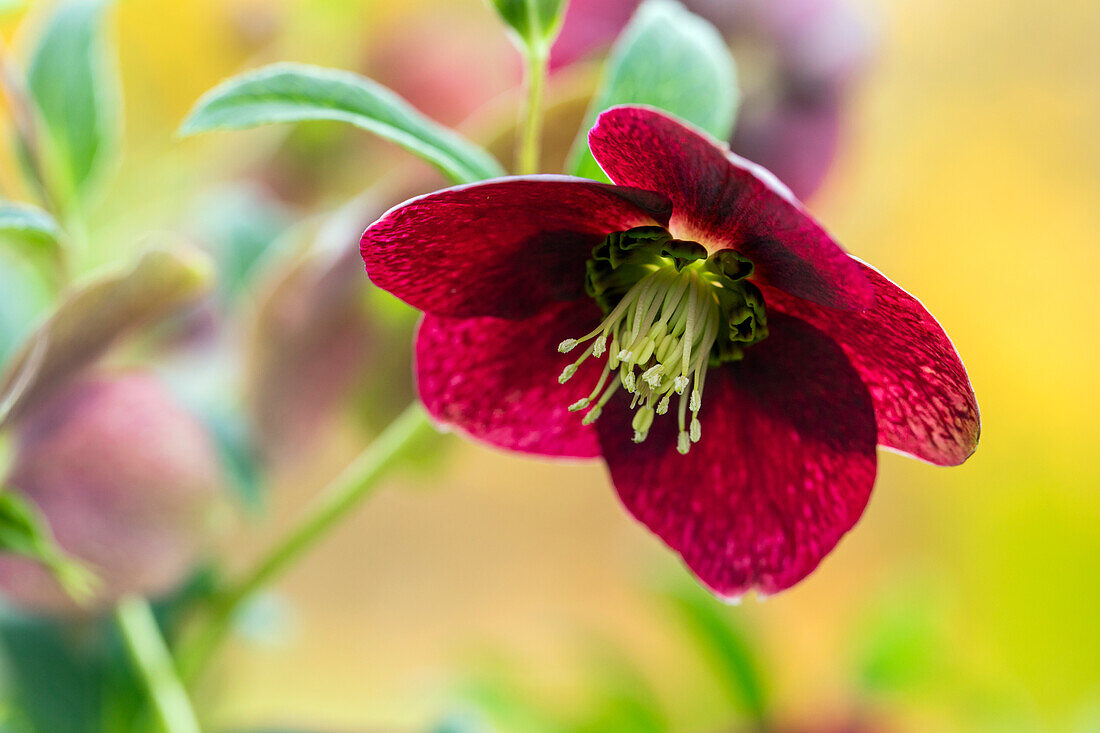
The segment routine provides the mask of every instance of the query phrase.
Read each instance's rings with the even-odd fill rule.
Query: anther
[[[662,379],[663,371],[663,367],[661,364],[657,364],[651,367],[642,374],[642,380],[647,383],[656,390],[660,386]]]
[[[560,353],[567,353],[574,349],[579,343],[579,340],[570,338],[564,340],[559,344],[558,349]]]
[[[699,412],[701,405],[701,395],[698,389],[693,389],[690,396],[689,405],[689,409],[693,412]]]
[[[689,380],[686,375],[679,375],[674,379],[673,384],[675,392],[679,395],[682,395],[688,386]]]
[[[571,412],[575,412],[586,408],[591,402],[591,398],[582,398],[569,406],[568,410]]]
[[[602,408],[598,405],[592,408],[582,419],[582,424],[586,425],[590,425],[596,421],[600,416],[602,412]]]
[[[691,441],[695,443],[699,442],[701,435],[701,422],[696,418],[692,418],[690,425],[690,432],[689,436]]]
[[[634,392],[636,385],[636,378],[633,371],[630,371],[621,377],[621,381],[624,388],[629,392]]]
[[[689,434],[685,431],[681,431],[678,436],[677,445],[677,449],[680,454],[685,455],[689,452],[691,444]]]
[[[578,367],[574,364],[570,364],[564,368],[558,379],[559,383],[564,384],[576,373]]]

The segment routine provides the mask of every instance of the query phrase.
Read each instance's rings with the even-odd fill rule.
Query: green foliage
[[[23,246],[56,249],[62,234],[58,224],[48,213],[34,206],[11,201],[0,200],[0,238],[11,241]]]
[[[708,595],[696,589],[686,589],[671,596],[672,605],[681,620],[713,667],[732,704],[756,721],[766,721],[768,717],[768,703],[758,661],[746,632],[739,627],[728,614],[722,612],[727,608]]]
[[[10,553],[20,555],[40,563],[52,572],[60,585],[78,601],[89,597],[96,579],[91,571],[67,554],[58,546],[44,518],[33,504],[20,495],[10,490],[1,490],[0,495],[0,553]]]
[[[278,245],[291,220],[290,211],[276,199],[251,186],[222,187],[203,196],[194,213],[194,228],[199,242],[212,256],[216,262],[219,288],[225,301],[231,303],[249,289],[256,275],[264,270],[264,265],[278,254]]]
[[[117,630],[109,618],[73,620],[31,616],[0,606],[0,665],[3,669],[5,702],[12,710],[12,717],[22,725],[11,733],[132,733],[137,730],[147,730],[149,721],[142,686],[133,673]],[[165,636],[170,639],[197,605],[209,599],[215,581],[209,570],[201,570],[177,591],[154,605],[154,613]],[[8,732],[3,726],[8,722],[0,717],[0,731]]]
[[[314,120],[331,120],[349,123],[396,143],[434,165],[457,184],[503,175],[503,168],[490,154],[457,134],[424,116],[391,90],[353,73],[299,64],[279,63],[230,79],[206,93],[198,102],[181,127],[181,134],[188,135],[214,130],[239,129],[275,123]]]
[[[624,104],[648,105],[665,110],[701,128],[722,141],[728,139],[732,132],[740,99],[735,63],[721,34],[709,23],[671,0],[647,0],[638,10],[611,50],[602,79],[566,168],[573,174],[601,181],[608,180],[588,150],[586,135],[600,113],[613,106]]]
[[[83,199],[117,143],[121,122],[118,75],[108,54],[102,34],[102,15],[108,4],[105,0],[69,0],[60,5],[51,18],[37,44],[28,68],[28,88],[45,124],[46,159],[49,165],[49,176],[63,204],[77,203]]]
[[[63,232],[55,220],[46,212],[34,206],[17,202],[0,200],[0,241],[9,246],[10,253],[37,269],[43,275],[45,280],[54,281],[63,261],[64,255],[61,242]],[[4,337],[0,334],[0,359],[6,351]],[[0,322],[5,320],[4,306],[0,304]],[[0,290],[13,286],[0,282]],[[25,291],[27,286],[17,286],[18,290]],[[2,267],[9,266],[3,262]]]
[[[517,34],[522,45],[534,49],[548,51],[560,29],[568,0],[491,0],[491,3],[505,23]]]
[[[945,657],[941,632],[937,627],[933,611],[920,597],[913,595],[891,600],[861,625],[861,636],[857,654],[856,675],[861,688],[872,694],[882,695],[911,693],[925,687],[929,682],[946,675],[941,660]]]

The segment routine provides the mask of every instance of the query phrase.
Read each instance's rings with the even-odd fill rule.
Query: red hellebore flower
[[[591,151],[616,186],[561,176],[512,177],[452,188],[410,200],[388,212],[365,232],[360,247],[373,282],[426,313],[415,344],[420,397],[436,420],[496,446],[546,456],[605,459],[620,497],[631,513],[671,546],[712,591],[732,600],[751,587],[768,594],[790,587],[811,572],[861,516],[875,479],[877,443],[938,465],[960,464],[974,451],[979,431],[978,408],[963,365],[940,326],[915,298],[843,251],[774,176],[695,130],[651,108],[617,107],[603,113],[589,135]]]

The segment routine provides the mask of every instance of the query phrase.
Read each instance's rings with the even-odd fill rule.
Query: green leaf
[[[277,257],[285,233],[291,222],[291,212],[278,200],[254,186],[225,186],[209,192],[201,198],[193,213],[195,234],[198,244],[211,254],[217,265],[219,288],[225,301],[232,302],[246,293],[259,273],[263,272],[267,263]]]
[[[41,271],[25,258],[5,248],[0,248],[0,367],[6,364],[8,359],[35,327],[41,316],[50,307],[51,291]]]
[[[78,602],[89,598],[96,582],[94,574],[78,561],[70,556],[57,545],[46,521],[34,505],[12,490],[2,490],[0,494],[0,553],[12,553],[26,557],[42,564],[52,572],[60,585]]]
[[[2,687],[5,700],[35,733],[62,731],[66,733],[129,733],[149,730],[148,703],[142,686],[128,662],[116,627],[109,618],[83,619],[76,623],[72,619],[27,614],[0,604],[0,665],[3,675]],[[217,581],[210,568],[199,569],[185,584],[154,604],[154,611],[165,638],[173,638],[199,607],[209,602]],[[0,731],[8,732],[0,722]]]
[[[712,665],[731,702],[739,709],[761,723],[766,722],[768,717],[768,705],[759,666],[746,632],[739,628],[727,614],[721,612],[728,609],[709,596],[693,589],[672,594],[671,601],[681,620]]]
[[[559,32],[567,3],[567,0],[491,0],[491,3],[505,23],[515,31],[524,46],[541,50],[547,52]]]
[[[10,201],[0,200],[0,237],[13,240],[25,245],[34,246],[56,247],[62,234],[60,227],[48,213],[34,206]]]
[[[119,84],[117,71],[108,55],[101,29],[103,12],[108,3],[103,0],[69,0],[60,4],[49,21],[33,53],[28,70],[28,87],[45,124],[47,143],[45,152],[53,182],[64,203],[83,197],[115,147],[120,133]]]
[[[230,79],[203,95],[182,125],[180,134],[189,135],[213,130],[240,129],[275,123],[314,120],[331,120],[347,122],[394,142],[434,165],[456,183],[465,183],[503,175],[505,171],[490,154],[457,134],[426,117],[389,89],[353,73],[306,65],[279,63]]]
[[[572,174],[603,181],[608,180],[588,150],[587,133],[601,112],[613,106],[624,104],[650,105],[669,112],[701,128],[720,140],[728,140],[733,129],[740,97],[735,64],[724,39],[712,25],[671,0],[647,0],[637,11],[611,50],[602,79],[570,158],[568,169]]]

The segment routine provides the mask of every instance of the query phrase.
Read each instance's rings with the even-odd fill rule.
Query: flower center
[[[677,448],[684,455],[702,435],[698,417],[708,366],[741,359],[745,348],[767,337],[764,302],[760,291],[745,279],[752,274],[753,264],[731,249],[711,255],[698,243],[674,239],[661,227],[641,227],[613,234],[595,248],[587,266],[586,289],[607,314],[601,324],[588,334],[561,342],[558,350],[564,354],[591,340],[580,357],[564,369],[558,380],[564,384],[587,358],[607,356],[605,368],[590,395],[569,406],[571,411],[587,410],[582,423],[593,424],[613,395],[621,388],[632,394],[634,442],[644,442],[656,415],[665,415],[676,397],[679,431]]]

